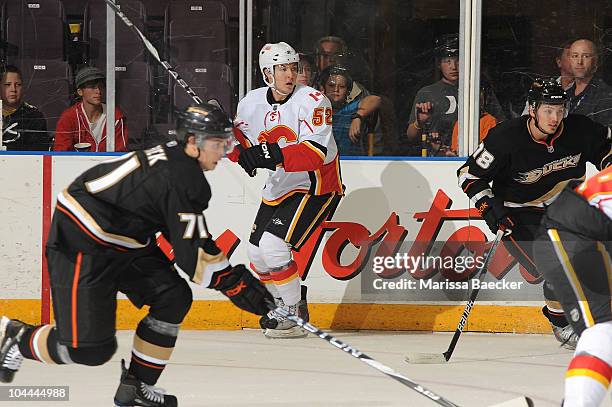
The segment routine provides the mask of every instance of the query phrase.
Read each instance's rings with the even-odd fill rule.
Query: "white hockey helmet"
[[[299,55],[290,45],[284,42],[277,43],[269,43],[264,45],[259,54],[259,66],[265,83],[269,86],[274,86],[274,79],[270,84],[267,80],[264,71],[267,68],[272,76],[274,72],[273,67],[276,65],[284,64],[299,63]]]

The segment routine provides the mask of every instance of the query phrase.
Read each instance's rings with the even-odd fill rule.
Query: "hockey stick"
[[[274,303],[269,303],[270,308],[276,313],[294,322],[303,329],[313,334],[326,341],[335,347],[360,360],[368,365],[410,388],[439,405],[449,407],[459,407],[458,405],[439,395],[408,378],[396,372],[392,369],[355,348],[350,345],[343,342],[306,321],[291,313],[281,307],[275,307]],[[533,407],[532,401],[527,397],[521,397],[499,404],[489,407]]]
[[[408,378],[399,374],[387,366],[371,358],[364,353],[332,336],[300,318],[290,313],[281,307],[276,307],[274,312],[283,316],[294,322],[305,330],[314,334],[350,355],[358,359],[367,364],[371,367],[387,375],[440,405],[448,407],[459,407],[458,405],[429,390]]]
[[[450,344],[446,352],[442,353],[408,353],[405,357],[406,362],[418,364],[430,364],[445,363],[449,361],[461,334],[464,328],[479,292],[479,288],[477,287],[472,289],[469,299],[465,307]],[[479,271],[477,277],[481,282],[484,278],[489,264],[501,240],[504,235],[505,229],[500,228],[497,233],[495,238]]]
[[[161,59],[157,50],[152,44],[120,9],[119,5],[115,4],[112,0],[105,0],[107,5],[109,5],[117,15],[126,25],[134,30],[141,39],[147,49],[159,63],[163,66],[179,85],[183,88],[196,104],[201,104],[204,102],[176,71],[174,67],[168,62]]]
[[[111,7],[118,17],[122,19],[127,26],[133,29],[143,42],[146,48],[153,56],[168,72],[172,77],[186,92],[196,104],[202,104],[203,101],[182,77],[177,72],[173,66],[168,62],[161,59],[157,50],[152,44],[144,35],[120,9],[120,7],[111,0],[105,0],[107,4]],[[250,143],[246,137],[239,138],[235,133],[235,137],[238,144],[235,146],[241,150],[250,147]],[[216,99],[212,99],[206,102],[218,106],[221,110],[225,110]]]

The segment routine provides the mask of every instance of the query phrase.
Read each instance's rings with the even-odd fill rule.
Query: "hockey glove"
[[[241,152],[239,158],[238,162],[247,173],[252,177],[257,168],[266,168],[274,171],[277,167],[277,165],[282,164],[284,160],[281,150],[277,143],[267,143],[266,142],[250,147]]]
[[[486,221],[487,225],[493,234],[496,234],[500,228],[504,228],[504,235],[506,236],[510,235],[515,224],[511,218],[509,212],[502,202],[495,198],[485,197],[478,202],[476,206],[482,218]]]
[[[265,315],[269,310],[265,300],[273,302],[274,300],[272,296],[259,280],[254,277],[244,265],[240,264],[233,267],[221,271],[213,275],[212,281],[209,287],[218,290],[228,297],[233,304],[246,311],[259,315]]]

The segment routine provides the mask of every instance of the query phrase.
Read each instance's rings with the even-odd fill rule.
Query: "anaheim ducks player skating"
[[[458,171],[459,184],[477,208],[494,234],[502,224],[509,233],[504,238],[504,244],[507,249],[531,275],[538,279],[541,275],[533,259],[533,242],[538,233],[545,206],[550,204],[570,181],[584,179],[587,161],[593,163],[598,169],[605,168],[611,159],[610,151],[611,147],[610,129],[580,115],[567,114],[567,95],[559,83],[552,78],[535,80],[528,93],[529,115],[503,122],[490,130],[488,136]],[[576,347],[577,338],[549,284],[544,282],[545,305],[542,311],[551,323],[555,337],[568,348],[572,349]]]
[[[192,305],[191,286],[176,272],[181,269],[195,284],[222,291],[236,306],[262,316],[268,311],[264,299],[273,299],[259,282],[243,265],[231,266],[208,232],[204,215],[211,197],[211,190],[203,172],[215,169],[217,163],[234,145],[231,119],[220,109],[210,105],[191,106],[179,115],[177,134],[179,140],[145,150],[132,152],[96,165],[79,176],[58,197],[46,249],[56,323],[34,326],[4,317],[0,321],[0,382],[11,382],[24,357],[48,364],[77,364],[96,366],[108,362],[117,349],[115,330],[117,291],[123,292],[136,307],[149,306],[149,312],[136,327],[129,369],[122,364],[120,383],[114,398],[115,406],[176,407],[178,399],[154,386],[171,357],[183,319]],[[161,232],[173,245],[175,260],[173,265],[156,245],[155,232]]]

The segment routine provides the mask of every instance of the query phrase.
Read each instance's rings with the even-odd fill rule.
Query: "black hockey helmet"
[[[568,100],[568,95],[561,85],[553,78],[537,78],[532,84],[529,90],[527,99],[530,106],[531,106],[535,109],[541,104],[545,103],[546,104],[556,105],[561,104],[565,105]]]
[[[195,135],[196,142],[201,149],[205,140],[209,138],[220,138],[228,141],[228,147],[225,151],[230,151],[229,145],[233,146],[235,140],[233,136],[233,123],[227,114],[220,107],[208,103],[196,104],[187,107],[185,110],[177,112],[176,134],[179,141],[185,142],[189,135]]]
[[[434,50],[436,58],[439,59],[450,57],[459,57],[459,35],[455,33],[439,36],[435,41]]]
[[[338,75],[342,76],[346,79],[347,85],[347,96],[351,92],[353,85],[353,80],[346,67],[341,65],[334,65],[326,67],[320,74],[319,77],[319,83],[320,87],[324,87],[330,77],[334,75]]]

